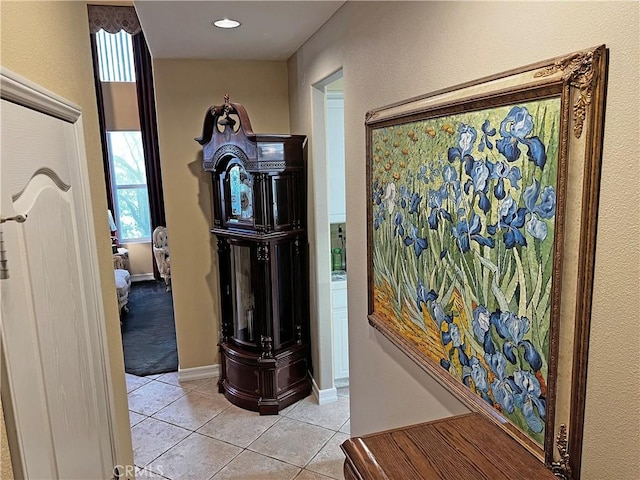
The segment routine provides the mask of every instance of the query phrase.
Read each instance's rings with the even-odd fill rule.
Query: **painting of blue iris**
[[[371,129],[369,143],[372,245],[373,313],[490,406],[500,412],[537,444],[543,446],[547,411],[551,318],[555,258],[559,131],[561,110],[560,97],[556,97],[415,121]]]

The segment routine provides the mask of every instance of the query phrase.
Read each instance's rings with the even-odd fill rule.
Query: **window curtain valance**
[[[88,5],[88,12],[90,33],[94,34],[98,32],[102,29],[109,33],[115,34],[122,30],[132,35],[139,33],[142,29],[134,8],[130,6],[116,6]]]

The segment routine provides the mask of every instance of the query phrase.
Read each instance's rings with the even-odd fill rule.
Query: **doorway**
[[[165,221],[162,188],[157,149],[157,137],[151,87],[152,73],[147,61],[148,51],[142,32],[131,34],[123,28],[115,34],[102,30],[92,33],[91,41],[94,58],[94,73],[105,160],[105,176],[116,280],[116,287],[121,315],[121,330],[126,373],[142,376],[178,371],[178,359],[171,285],[168,236]]]
[[[327,403],[336,398],[336,388],[348,386],[349,376],[348,347],[347,280],[347,252],[346,245],[347,225],[345,196],[344,103],[343,72],[339,70],[314,85],[312,90],[313,122],[313,152],[314,164],[313,187],[316,192],[315,209],[316,280],[318,357],[315,378],[318,390],[317,395],[320,403]]]

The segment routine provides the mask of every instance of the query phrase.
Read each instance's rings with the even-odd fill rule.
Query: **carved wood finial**
[[[580,138],[583,130],[587,107],[591,104],[593,91],[594,81],[596,77],[596,72],[593,65],[598,61],[602,49],[598,49],[580,52],[560,60],[550,65],[535,73],[533,77],[545,77],[554,74],[559,71],[563,72],[562,76],[563,80],[579,90],[578,97],[573,106],[574,132],[576,138]]]
[[[224,111],[225,115],[228,115],[231,108],[230,101],[230,97],[228,93],[226,93],[223,98],[224,98]]]
[[[561,423],[556,439],[556,444],[560,456],[560,460],[551,463],[551,470],[555,476],[563,480],[569,480],[571,477],[571,468],[569,462],[568,439],[566,425]]]
[[[236,122],[233,118],[229,116],[233,107],[230,103],[230,97],[228,93],[224,95],[224,104],[222,107],[222,116],[217,123],[220,125],[228,125],[232,127],[234,126]]]

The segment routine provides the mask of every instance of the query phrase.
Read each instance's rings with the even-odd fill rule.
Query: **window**
[[[147,190],[145,165],[141,134],[141,131],[107,131],[107,138],[113,191],[119,240],[124,243],[132,241],[150,241],[151,235],[149,200]]]
[[[131,35],[122,30],[115,34],[108,33],[101,29],[96,35],[96,40],[100,78],[101,82],[135,82],[135,67],[133,57],[133,49]]]

